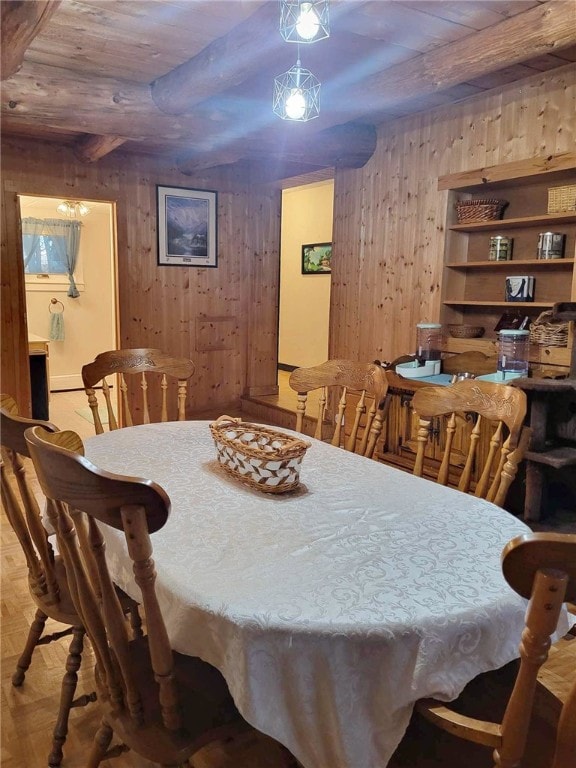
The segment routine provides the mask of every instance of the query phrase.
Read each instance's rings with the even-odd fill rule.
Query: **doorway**
[[[82,389],[81,367],[101,352],[117,346],[117,331],[115,209],[114,203],[98,201],[82,201],[88,210],[83,216],[77,211],[70,216],[57,210],[63,199],[29,195],[19,195],[20,215],[26,233],[26,220],[80,220],[80,237],[77,262],[74,274],[79,296],[74,298],[68,296],[69,282],[66,274],[36,270],[46,265],[45,261],[34,261],[25,274],[27,326],[30,344],[46,342],[48,353],[48,385],[50,393]]]
[[[281,371],[292,370],[297,367],[307,367],[319,364],[328,359],[331,273],[326,265],[321,270],[303,272],[303,246],[332,243],[334,185],[333,178],[313,183],[283,189],[282,196],[279,319],[279,333],[278,364]]]

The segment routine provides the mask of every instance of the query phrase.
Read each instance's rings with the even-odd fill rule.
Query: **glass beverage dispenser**
[[[515,378],[528,376],[529,336],[529,330],[501,330],[498,335],[498,350],[497,379],[503,381]]]
[[[442,334],[442,328],[441,324],[435,323],[417,323],[417,336],[416,355],[422,361],[437,360],[441,360]]]

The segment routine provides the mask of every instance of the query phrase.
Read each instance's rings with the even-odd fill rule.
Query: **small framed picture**
[[[302,246],[302,274],[327,274],[331,273],[332,243],[320,243],[318,244],[307,244]]]
[[[213,191],[188,189],[173,187],[157,186],[158,232],[158,264],[162,266],[182,266],[217,267],[217,240],[216,219],[217,193]]]

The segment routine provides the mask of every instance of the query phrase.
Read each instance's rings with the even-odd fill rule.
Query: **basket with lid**
[[[223,415],[209,425],[215,444],[219,463],[229,474],[244,483],[263,492],[272,493],[283,493],[295,489],[299,484],[299,477],[301,462],[310,443],[283,432],[258,424],[243,422],[239,419]]]

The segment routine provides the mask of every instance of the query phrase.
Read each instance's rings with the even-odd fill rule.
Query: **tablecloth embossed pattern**
[[[501,666],[516,657],[526,604],[504,582],[500,568],[500,553],[507,540],[528,530],[523,523],[489,503],[313,440],[302,465],[300,491],[280,496],[261,494],[234,481],[218,468],[208,422],[183,422],[135,427],[104,434],[86,441],[86,456],[103,469],[156,480],[169,493],[173,510],[165,527],[153,536],[159,595],[173,648],[202,657],[224,673],[240,711],[250,723],[284,743],[307,768],[383,768],[403,735],[415,701],[425,695],[451,699],[478,673]],[[118,583],[137,597],[122,541],[109,538],[108,549]]]

